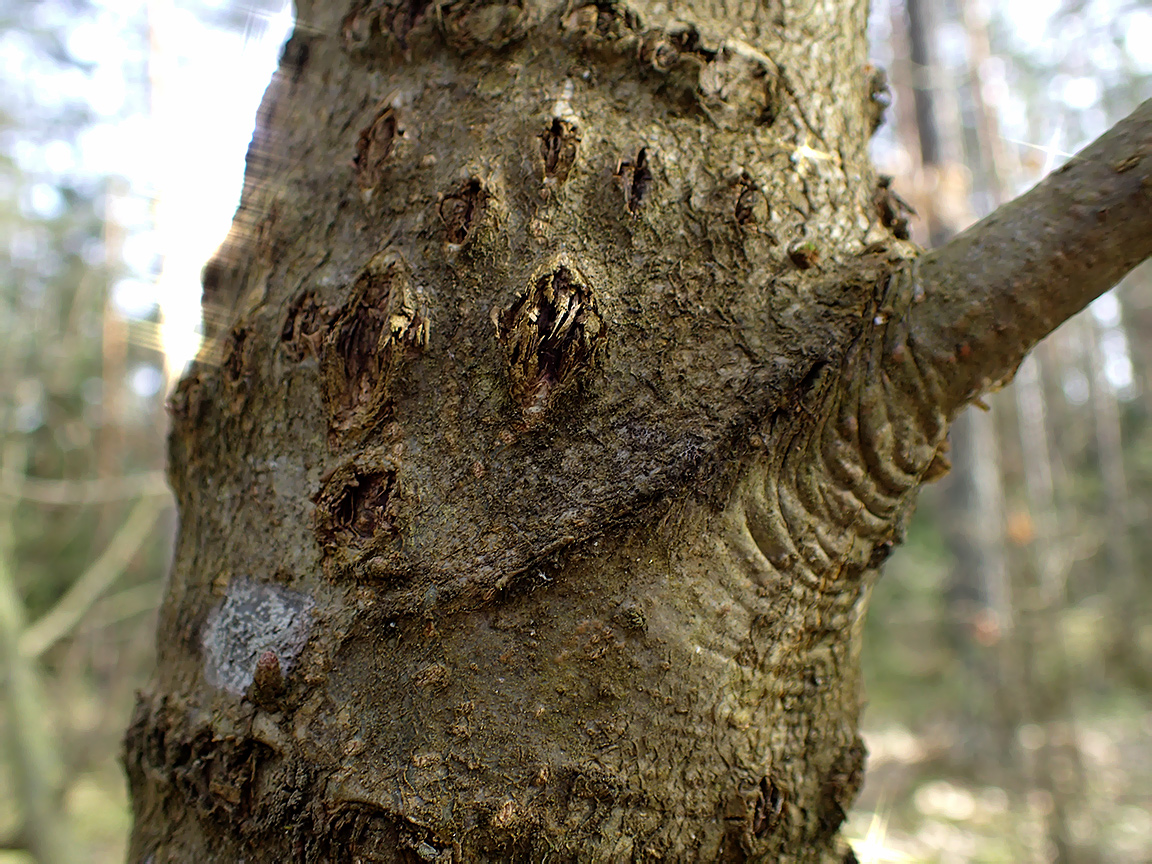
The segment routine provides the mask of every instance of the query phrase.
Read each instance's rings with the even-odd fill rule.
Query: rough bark
[[[852,861],[838,829],[861,781],[859,630],[869,590],[921,483],[939,471],[947,418],[967,385],[934,343],[915,344],[937,293],[915,278],[915,248],[891,236],[890,204],[875,186],[865,148],[884,96],[865,58],[865,5],[401,2],[306,5],[261,110],[234,231],[205,273],[205,309],[216,347],[184,377],[173,399],[170,472],[182,523],[160,626],[158,667],[127,733],[126,760],[136,814],[131,854],[136,861]]]

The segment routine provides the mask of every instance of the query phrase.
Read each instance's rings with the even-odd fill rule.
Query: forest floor
[[[979,769],[958,771],[951,755],[955,750],[954,738],[943,728],[919,736],[896,724],[868,729],[863,734],[870,753],[865,784],[849,818],[847,830],[860,864],[1046,864],[1057,859],[1049,837],[1054,811],[1052,796],[1027,780],[1037,769],[1036,763],[1024,767],[998,766],[1013,773],[1003,785],[981,782]],[[1085,804],[1068,819],[1070,836],[1100,864],[1129,864],[1152,861],[1152,711],[1078,723],[1075,732],[1083,764],[1078,777]],[[1034,727],[1023,727],[1017,734],[1020,753],[1039,755],[1042,732]]]

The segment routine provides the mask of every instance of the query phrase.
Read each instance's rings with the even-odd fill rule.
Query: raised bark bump
[[[757,546],[776,570],[786,573],[791,572],[800,559],[799,553],[773,494],[771,504],[765,495],[763,514],[766,518],[762,522],[754,517],[760,513],[750,513],[749,530]]]

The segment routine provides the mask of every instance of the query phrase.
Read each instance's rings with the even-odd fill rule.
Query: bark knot
[[[735,219],[738,225],[742,227],[755,225],[766,226],[770,219],[770,209],[765,195],[760,187],[751,176],[744,172],[739,179],[737,187],[737,196],[734,212]]]
[[[305,291],[294,298],[289,307],[281,333],[281,344],[286,356],[293,362],[299,362],[310,355],[318,358],[321,354],[325,332],[333,314],[337,310],[323,307],[318,303],[313,292]]]
[[[614,173],[614,178],[623,191],[625,207],[632,216],[637,216],[653,181],[653,175],[650,168],[647,147],[641,147],[634,158],[628,158],[620,160]]]
[[[573,122],[556,117],[552,121],[548,129],[540,135],[540,151],[543,164],[543,180],[546,196],[550,189],[564,183],[574,165],[580,141],[579,127]]]
[[[875,208],[882,225],[891,231],[898,239],[909,240],[909,217],[917,215],[915,209],[892,189],[893,177],[881,174],[877,179],[872,199]]]
[[[599,351],[604,334],[604,323],[599,313],[592,289],[574,267],[560,264],[540,277],[506,309],[494,314],[498,339],[504,349],[512,395],[527,424],[538,420],[555,398],[591,366]]]
[[[885,112],[892,102],[892,96],[889,86],[887,72],[882,68],[868,63],[865,67],[865,74],[867,79],[868,95],[867,111],[870,122],[870,132],[874,134],[883,123]]]
[[[785,802],[785,795],[770,778],[764,777],[759,784],[759,790],[753,810],[752,819],[753,834],[760,839],[771,835],[780,823]]]
[[[392,150],[394,141],[399,131],[395,114],[391,106],[386,106],[379,112],[374,120],[359,133],[353,163],[357,185],[365,202],[369,201],[382,180],[386,161]]]
[[[375,448],[369,448],[352,460],[335,469],[315,498],[315,531],[327,561],[340,573],[363,571],[372,575],[395,571],[399,553],[396,548],[401,532],[400,520],[402,499],[397,460]]]
[[[474,237],[477,226],[485,210],[488,195],[479,178],[471,178],[463,183],[452,192],[443,197],[439,205],[439,215],[445,227],[445,238],[450,247],[458,248],[464,245]]]
[[[391,383],[396,372],[410,356],[417,354],[428,343],[429,319],[421,291],[412,285],[407,265],[397,253],[386,251],[376,256],[360,274],[353,287],[350,299],[340,311],[323,344],[324,395],[328,410],[330,439],[334,443],[343,434],[355,435],[372,429],[390,416],[392,404]]]

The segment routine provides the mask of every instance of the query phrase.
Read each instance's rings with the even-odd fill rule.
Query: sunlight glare
[[[246,35],[209,29],[177,5],[176,0],[151,0],[148,11],[152,37],[153,135],[159,158],[155,212],[156,235],[163,262],[155,287],[161,313],[160,333],[166,359],[165,377],[169,388],[200,349],[200,272],[228,231],[243,182],[244,158],[260,99],[277,64],[279,51],[292,26],[292,4],[285,2],[278,13],[267,17],[255,28],[250,20]]]
[[[913,861],[911,857],[886,845],[888,817],[881,806],[872,816],[866,835],[863,839],[851,842],[859,864],[902,864]]]

